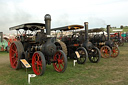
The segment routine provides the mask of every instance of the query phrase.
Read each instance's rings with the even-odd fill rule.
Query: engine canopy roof
[[[50,29],[53,31],[59,30],[62,31],[67,31],[72,30],[83,29],[85,27],[81,25],[70,25],[68,26],[61,27]]]
[[[20,29],[33,31],[36,30],[40,30],[45,28],[45,24],[41,23],[25,23],[27,24],[17,25],[19,26],[10,27],[9,30],[20,30]]]

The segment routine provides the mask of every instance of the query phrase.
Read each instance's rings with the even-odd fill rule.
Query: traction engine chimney
[[[109,42],[110,38],[110,25],[107,25],[107,35],[108,35],[107,39]]]
[[[3,32],[0,32],[1,40],[2,43],[3,41]]]
[[[49,35],[50,35],[51,25],[51,16],[48,14],[46,14],[44,18],[45,22],[46,34]]]
[[[85,28],[85,42],[89,42],[88,31],[88,22],[84,22]]]

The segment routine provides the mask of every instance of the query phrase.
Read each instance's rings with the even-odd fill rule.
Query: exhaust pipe
[[[88,31],[88,22],[84,22],[85,28],[85,42],[89,42]]]
[[[0,32],[1,40],[2,43],[3,41],[3,32]]]
[[[50,35],[51,29],[51,16],[48,14],[46,14],[44,18],[45,23],[46,33],[48,35]]]
[[[107,39],[109,42],[110,38],[110,25],[107,25],[107,35],[108,35]]]

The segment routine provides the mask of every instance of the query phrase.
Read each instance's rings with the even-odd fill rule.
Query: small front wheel
[[[78,52],[80,57],[78,58],[77,59],[78,64],[84,64],[86,61],[88,57],[88,55],[87,51],[84,47],[80,47],[77,49],[77,53]]]
[[[115,58],[119,55],[120,51],[118,47],[117,46],[113,46],[115,47],[112,47],[112,52],[111,57]]]
[[[58,72],[64,72],[66,70],[67,66],[67,58],[65,54],[62,50],[58,50],[53,57],[53,61],[54,61],[53,65],[54,69]]]
[[[33,72],[37,75],[43,75],[45,71],[46,67],[46,63],[45,58],[42,52],[38,51],[36,51],[33,55],[32,60],[32,64]]]
[[[89,53],[88,57],[89,55],[89,60],[93,63],[98,63],[100,61],[101,55],[99,49],[97,47],[93,47],[89,52]]]
[[[112,52],[109,46],[102,46],[100,50],[101,54],[102,57],[105,58],[109,58],[110,57]]]

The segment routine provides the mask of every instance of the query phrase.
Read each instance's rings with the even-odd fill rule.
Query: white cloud
[[[128,1],[126,0],[75,0],[77,1],[73,0],[22,0],[18,1],[14,0],[15,1],[6,0],[4,1],[0,1],[0,8],[1,12],[0,17],[1,18],[0,22],[1,22],[0,26],[0,30],[3,28],[5,28],[4,32],[7,32],[9,27],[12,26],[25,23],[28,22],[44,22],[44,15],[48,13],[51,14],[52,18],[52,27],[62,26],[70,24],[82,24],[86,21],[90,22],[89,23],[89,27],[106,27],[107,24],[111,24],[113,26],[118,26],[118,27],[123,24],[123,25],[127,25],[128,20],[127,18],[128,12],[127,7],[128,9]]]

